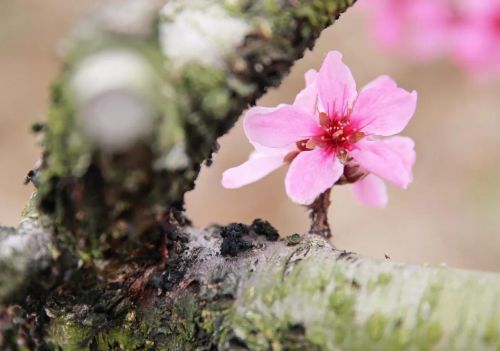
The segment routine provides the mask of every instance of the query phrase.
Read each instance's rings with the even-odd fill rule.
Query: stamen
[[[328,148],[335,152],[341,161],[348,158],[348,151],[353,149],[353,144],[364,138],[365,134],[358,129],[351,126],[350,119],[351,108],[346,105],[341,106],[340,112],[336,107],[336,103],[334,102],[325,107],[327,112],[319,112],[319,123],[324,132],[321,135],[310,139],[304,143],[301,142],[297,144],[300,151],[310,150],[316,147]]]
[[[325,129],[330,128],[331,124],[331,121],[329,117],[326,113],[323,112],[319,114],[319,120],[320,126],[324,128]]]

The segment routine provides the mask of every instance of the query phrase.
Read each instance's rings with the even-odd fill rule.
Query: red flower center
[[[350,122],[349,114],[329,116],[323,112],[319,114],[319,120],[322,131],[322,133],[310,139],[300,141],[296,144],[300,151],[305,151],[314,149],[317,146],[328,150],[327,151],[335,153],[338,158],[342,161],[346,161],[348,151],[352,150],[355,143],[362,139],[365,135],[354,126]]]

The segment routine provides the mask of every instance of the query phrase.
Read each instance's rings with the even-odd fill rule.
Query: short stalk
[[[310,211],[311,224],[310,233],[314,234],[319,235],[327,239],[331,239],[332,235],[331,229],[328,220],[328,210],[331,203],[330,199],[331,189],[328,189],[317,197],[315,201],[310,205],[308,207]]]

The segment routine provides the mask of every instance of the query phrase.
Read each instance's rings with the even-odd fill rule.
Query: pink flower
[[[235,188],[254,182],[283,165],[290,164],[285,181],[286,192],[291,199],[300,204],[310,204],[322,193],[336,184],[353,183],[355,195],[365,204],[380,207],[387,203],[386,189],[381,177],[403,188],[407,187],[412,180],[412,167],[415,160],[414,144],[411,139],[399,136],[389,137],[402,131],[408,123],[415,111],[417,96],[416,92],[410,93],[398,87],[393,80],[386,76],[381,76],[370,83],[357,94],[355,82],[348,67],[343,63],[341,53],[330,51],[319,72],[309,71],[306,75],[307,86],[297,97],[293,105],[281,105],[275,108],[254,107],[247,113],[244,123],[245,133],[255,148],[248,161],[237,167],[229,169],[224,173],[222,183],[224,187]]]
[[[474,76],[480,79],[494,77],[500,77],[500,0],[463,0],[458,2],[455,9],[456,17],[454,28],[453,45],[453,55],[458,64],[460,65]]]
[[[450,24],[452,20],[452,11],[449,0],[362,0],[361,5],[366,11],[370,17],[371,23],[371,33],[376,41],[385,49],[401,51],[414,58],[421,60],[428,60],[448,52],[450,33]]]

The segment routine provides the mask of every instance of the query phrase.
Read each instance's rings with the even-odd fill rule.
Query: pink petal
[[[398,137],[385,140],[371,140],[364,139],[356,143],[356,148],[349,153],[363,168],[405,189],[412,180],[412,175],[411,171],[415,158],[414,144],[411,139],[403,137]]]
[[[397,134],[404,129],[412,117],[415,111],[417,98],[417,92],[410,93],[403,89],[397,87],[396,83],[390,78],[386,76],[381,76],[370,83],[361,91],[354,105],[350,121],[365,133],[386,136]]]
[[[384,182],[378,177],[374,175],[370,174],[363,179],[353,184],[353,191],[358,200],[362,203],[369,206],[381,208],[387,206],[388,199],[386,187]]]
[[[292,151],[298,150],[297,149],[297,147],[295,143],[288,145],[284,147],[277,148],[271,147],[266,147],[254,142],[251,142],[255,150],[251,153],[249,157],[250,159],[255,158],[265,157],[272,156],[276,156],[280,155],[284,157],[287,154]]]
[[[373,21],[373,28],[371,28],[371,33],[375,39],[379,41],[382,46],[387,49],[393,49],[399,45],[404,38],[403,24],[404,24],[405,17],[402,11],[406,5],[398,4],[400,5],[394,4],[390,1],[380,1],[377,3],[372,0],[368,0],[365,5],[367,12],[369,11]],[[369,1],[371,5],[367,5]]]
[[[333,186],[333,185],[342,175],[344,166],[340,162],[332,153],[325,152],[322,148],[313,149],[315,150],[302,152],[293,160],[286,176],[285,183],[287,194],[294,202],[305,205],[310,204],[322,193]]]
[[[320,98],[324,110],[330,114],[334,111],[340,112],[347,108],[351,107],[357,96],[356,88],[356,84],[350,70],[342,61],[342,55],[336,51],[331,51],[324,61],[317,78],[317,85]]]
[[[395,136],[390,138],[384,139],[382,142],[393,150],[399,157],[405,170],[410,176],[410,182],[413,180],[412,175],[412,168],[415,162],[416,158],[416,154],[414,148],[414,142],[411,138],[400,136]]]
[[[285,164],[284,159],[285,154],[269,155],[263,155],[258,152],[255,152],[250,156],[249,160],[239,166],[226,170],[223,174],[222,183],[223,187],[232,189],[234,188],[238,188],[259,180],[278,168]]]
[[[309,70],[305,75],[306,84],[306,88],[301,91],[297,96],[294,102],[293,106],[298,108],[310,115],[312,117],[316,114],[318,99],[318,95],[316,85],[316,80],[317,72],[314,70]]]
[[[316,81],[318,73],[316,70],[312,69],[309,69],[305,74],[306,87],[312,84],[316,84]]]
[[[462,4],[461,13],[463,17],[461,21],[454,28],[451,37],[453,44],[453,50],[452,52],[454,60],[468,72],[477,82],[485,82],[490,81],[500,76],[500,33],[499,29],[500,2],[496,1],[486,1],[476,2],[478,3],[467,2]]]
[[[384,50],[397,50],[415,60],[425,61],[446,53],[450,41],[448,31],[451,25],[452,9],[454,13],[458,3],[469,2],[483,2],[474,0],[458,1],[452,7],[449,0],[367,0],[366,3],[361,2],[372,21],[371,33]]]
[[[411,51],[411,55],[422,61],[433,59],[448,52],[450,47],[450,30],[453,26],[454,8],[447,1],[425,0],[410,1],[407,6],[406,23],[411,22],[412,24],[409,29],[407,37],[412,36],[407,41],[407,46]]]
[[[244,121],[244,126],[245,132],[249,140],[267,147],[283,147],[301,140],[306,139],[318,134],[318,125],[310,115],[298,108],[288,105],[282,105],[275,108],[267,108],[255,107],[249,110]]]

